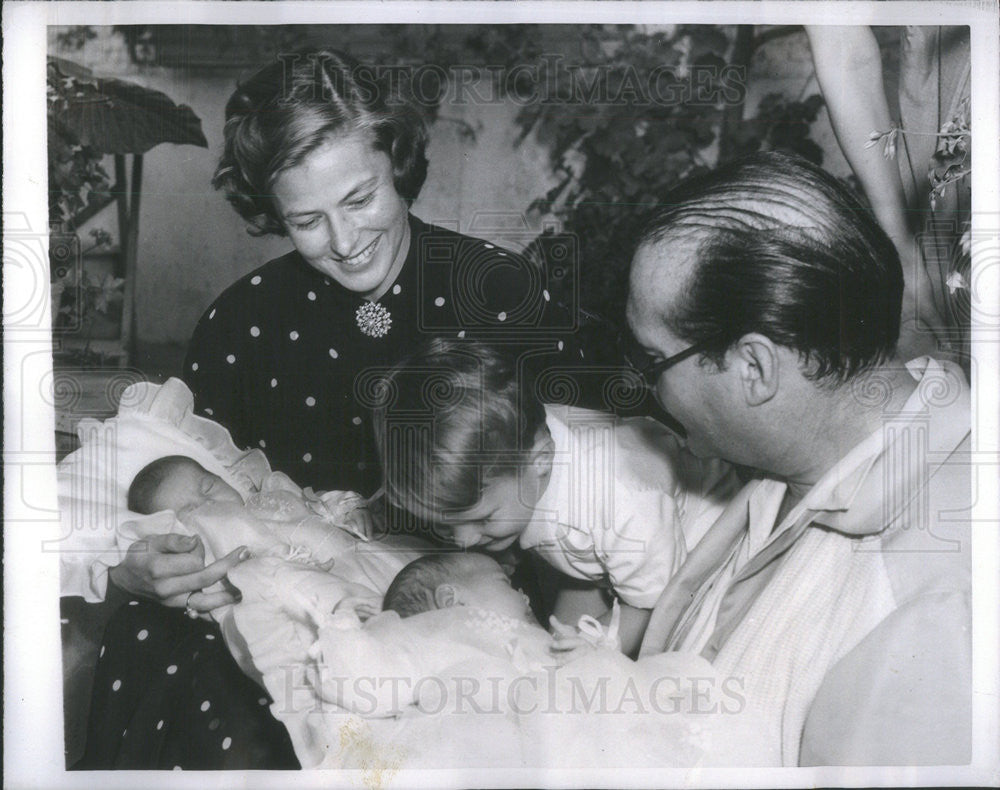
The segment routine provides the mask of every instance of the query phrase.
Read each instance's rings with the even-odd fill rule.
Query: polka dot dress
[[[203,621],[190,621],[180,609],[171,609],[139,599],[134,605],[121,606],[106,628],[95,675],[85,755],[76,767],[88,769],[139,769],[198,770],[256,768],[299,768],[286,729],[269,713],[270,700],[257,684],[247,678],[233,661],[215,624]]]
[[[369,496],[379,487],[380,473],[372,429],[370,393],[366,388],[366,371],[385,370],[398,362],[428,335],[494,337],[500,341],[540,343],[549,349],[548,364],[577,366],[580,360],[568,329],[573,322],[563,307],[556,305],[532,264],[492,244],[423,223],[411,216],[411,247],[397,280],[378,301],[379,308],[364,313],[392,319],[371,325],[367,334],[360,327],[359,310],[368,302],[306,264],[296,252],[274,260],[234,284],[206,311],[190,343],[184,375],[196,398],[196,410],[229,428],[239,446],[264,448],[273,468],[289,474],[300,485],[323,489],[354,490]]]
[[[490,338],[531,352],[532,360],[564,369],[581,364],[570,315],[544,289],[544,281],[527,261],[484,242],[411,219],[411,248],[397,280],[378,301],[392,321],[387,333],[362,333],[356,315],[364,300],[306,264],[296,252],[270,262],[228,288],[204,314],[189,345],[184,375],[195,396],[196,410],[229,428],[238,446],[264,448],[273,468],[287,473],[300,485],[373,494],[381,477],[371,423],[370,377],[396,364],[427,336]],[[214,624],[186,619],[182,611],[143,601],[121,607],[107,628],[96,673],[85,757],[79,767],[185,770],[298,767],[286,731],[271,714],[260,688],[237,668]]]

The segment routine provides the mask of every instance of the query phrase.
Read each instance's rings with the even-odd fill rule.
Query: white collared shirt
[[[605,580],[625,603],[640,608],[651,608],[669,579],[682,563],[688,551],[707,530],[740,485],[729,465],[717,460],[704,461],[687,452],[665,426],[649,418],[618,418],[606,413],[561,406],[546,406],[546,422],[555,446],[551,478],[519,543],[522,547],[534,551],[559,570],[577,579]]]

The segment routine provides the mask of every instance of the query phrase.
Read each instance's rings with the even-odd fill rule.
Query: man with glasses
[[[787,155],[767,152],[681,184],[663,202],[641,234],[632,266],[628,318],[641,358],[630,357],[665,410],[683,427],[689,450],[757,470],[739,498],[693,550],[656,605],[642,648],[643,655],[672,649],[700,652],[723,674],[742,682],[748,706],[765,724],[765,734],[782,764],[951,764],[969,762],[971,721],[969,507],[970,396],[962,370],[926,356],[906,363],[895,356],[904,279],[892,242],[848,189],[816,166]]]

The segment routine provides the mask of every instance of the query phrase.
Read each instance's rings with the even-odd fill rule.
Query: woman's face
[[[409,241],[406,203],[395,190],[390,159],[385,153],[375,150],[365,135],[359,133],[333,137],[307,156],[302,163],[279,174],[273,187],[276,208],[296,249],[311,266],[332,278],[344,287],[372,299],[380,297],[396,277],[406,257]]]

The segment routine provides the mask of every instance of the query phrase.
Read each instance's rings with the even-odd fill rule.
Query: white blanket
[[[132,478],[146,463],[167,454],[188,454],[249,497],[254,490],[284,485],[259,451],[239,450],[221,426],[193,415],[191,394],[176,378],[163,385],[139,384],[124,393],[119,416],[104,423],[81,423],[82,447],[59,466],[60,501],[66,532],[63,553],[63,594],[102,599],[107,568],[119,562],[130,540],[159,531],[199,532],[211,556],[221,556],[239,544],[251,545],[257,556],[233,568],[228,579],[243,593],[241,602],[217,613],[227,643],[242,668],[272,694],[272,714],[286,726],[302,766],[358,768],[381,773],[406,768],[623,768],[771,764],[777,759],[761,746],[743,705],[740,678],[720,678],[700,657],[669,653],[635,662],[603,648],[557,669],[548,654],[548,635],[540,628],[515,627],[487,617],[477,627],[459,611],[399,620],[384,614],[362,626],[345,599],[379,600],[396,572],[428,547],[408,537],[362,542],[321,520],[298,521],[289,532],[264,530],[238,513],[200,512],[191,524],[180,524],[168,513],[143,518],[126,510],[125,495]]]
[[[662,654],[635,662],[608,648],[596,648],[559,668],[548,650],[552,638],[540,626],[518,623],[498,615],[464,607],[435,611],[402,620],[386,612],[362,624],[348,604],[332,610],[347,597],[358,595],[351,572],[356,560],[398,563],[399,551],[374,549],[369,543],[364,551],[337,559],[328,573],[276,558],[249,560],[231,571],[230,578],[243,594],[230,622],[252,659],[257,676],[274,700],[271,711],[287,727],[300,762],[307,768],[353,768],[384,771],[417,768],[579,769],[678,767],[775,764],[776,756],[765,750],[745,710],[739,680],[718,677],[709,663],[694,654]]]

